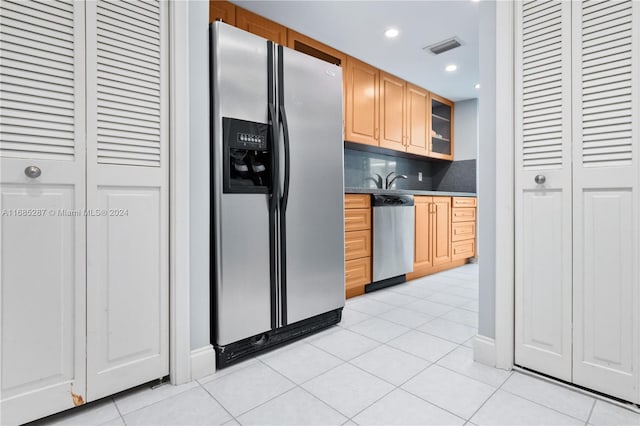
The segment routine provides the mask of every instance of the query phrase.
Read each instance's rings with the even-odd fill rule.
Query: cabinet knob
[[[536,175],[534,179],[536,184],[544,184],[546,181],[546,177],[543,175]]]
[[[25,168],[24,172],[27,177],[32,178],[36,178],[40,176],[41,174],[41,170],[39,167],[35,166],[29,166]]]

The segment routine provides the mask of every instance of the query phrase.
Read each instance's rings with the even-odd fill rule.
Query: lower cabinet
[[[345,290],[347,298],[363,294],[365,285],[371,282],[371,249],[372,245],[371,232],[371,210],[370,195],[366,194],[345,194]]]
[[[415,196],[415,246],[414,271],[406,276],[408,280],[418,278],[433,273],[463,265],[467,259],[475,256],[475,213],[476,199],[472,197],[447,197]]]

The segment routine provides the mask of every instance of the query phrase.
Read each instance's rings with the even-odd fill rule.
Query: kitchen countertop
[[[372,194],[377,195],[413,195],[436,196],[444,196],[467,197],[476,197],[477,193],[463,192],[433,191],[417,190],[389,189],[389,190],[374,188],[362,188],[346,187],[343,192],[348,193]]]

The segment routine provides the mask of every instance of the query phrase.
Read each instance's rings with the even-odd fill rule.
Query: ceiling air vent
[[[463,44],[461,40],[457,37],[453,37],[443,41],[427,46],[422,49],[431,54],[438,55],[455,48],[459,47]]]

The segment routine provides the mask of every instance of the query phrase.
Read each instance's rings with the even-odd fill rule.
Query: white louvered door
[[[640,25],[640,3],[631,0],[566,2],[552,0],[523,2],[517,15],[519,71],[516,105],[517,126],[516,263],[516,364],[617,397],[640,404],[640,201],[638,196],[640,168],[637,158],[640,145]],[[539,37],[540,42],[539,60],[532,61],[528,53],[528,22],[530,14],[546,15]],[[540,99],[542,138],[532,144],[528,128],[539,122],[529,106],[531,97]],[[534,174],[546,176],[545,184],[534,184]],[[556,89],[555,97],[550,96],[548,86]],[[561,129],[563,138],[556,138],[556,129]],[[556,178],[561,171],[563,177],[560,184]]]
[[[639,245],[640,221],[638,191],[640,165],[638,161],[640,113],[638,92],[640,71],[640,5],[629,0],[619,1],[591,1],[574,5],[573,16],[574,52],[573,179],[574,277],[573,295],[574,317],[573,382],[633,402],[640,403],[640,359],[638,347],[640,335],[640,306]]]
[[[0,425],[18,424],[81,404],[86,400],[85,387],[85,221],[73,215],[85,207],[84,76],[84,4],[80,2],[30,2],[3,0],[0,4],[0,174],[1,295],[0,299],[1,343],[1,390]],[[38,177],[28,177],[24,170],[32,165],[41,171]]]
[[[99,0],[87,3],[87,128],[87,206],[108,213],[97,217],[87,217],[88,248],[87,287],[87,386],[89,399],[96,399],[168,374],[168,147],[167,44],[161,34],[167,34],[166,3],[152,0],[131,2]]]
[[[516,250],[516,318],[515,351],[516,363],[565,380],[571,379],[571,255],[572,248],[571,233],[571,32],[566,23],[571,17],[571,2],[549,1],[526,1],[517,5],[518,18],[516,69],[522,70],[516,84],[516,194],[515,246]],[[544,176],[544,183],[536,183],[536,177]]]

